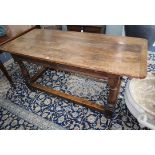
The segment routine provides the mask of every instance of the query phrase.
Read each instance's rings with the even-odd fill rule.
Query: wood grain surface
[[[0,37],[0,45],[4,44],[22,35],[30,31],[35,28],[36,28],[36,26],[30,25],[7,25],[6,28],[7,32],[6,33],[8,34],[4,35],[6,36]]]
[[[54,63],[64,65],[72,66],[76,67],[80,69],[87,69],[91,71],[104,72],[111,74],[123,76],[124,75],[131,77],[140,78],[145,78],[147,71],[147,41],[144,39],[128,37],[108,36],[101,34],[84,33],[76,32],[65,32],[54,30],[49,30],[35,29],[22,36],[0,47],[0,50],[4,51],[9,52],[18,56],[23,56],[39,60],[47,61],[50,64]]]

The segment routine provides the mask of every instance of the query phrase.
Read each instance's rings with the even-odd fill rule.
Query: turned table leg
[[[121,82],[121,77],[118,77],[114,78],[109,78],[108,80],[109,90],[108,103],[106,107],[106,113],[108,118],[108,116],[110,117],[112,116],[112,112],[114,107],[115,107],[115,105],[117,102],[117,100],[120,88]]]

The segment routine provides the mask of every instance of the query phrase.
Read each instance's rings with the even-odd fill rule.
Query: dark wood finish
[[[98,33],[105,33],[105,30],[106,26],[102,25],[67,25],[67,29],[70,31],[75,31],[79,32],[83,31],[83,32]]]
[[[81,32],[82,27],[79,25],[67,25],[67,30],[70,31],[74,31]]]
[[[108,101],[109,105],[108,103],[109,106],[109,109],[112,108],[112,110],[115,105],[119,92],[121,81],[120,77],[119,76],[116,78],[110,78],[108,79],[109,91]]]
[[[30,82],[35,82],[38,78],[42,76],[44,72],[47,72],[45,71],[49,68],[45,67],[42,67],[30,80]]]
[[[121,77],[117,76],[119,77],[112,78],[112,77],[108,79],[109,90],[109,94],[107,102],[109,103],[105,106],[105,115],[107,118],[111,118],[113,113],[113,109],[115,108],[116,103],[119,93],[121,82]]]
[[[91,102],[82,98],[81,98],[67,94],[64,93],[56,90],[54,90],[45,86],[39,85],[41,84],[31,83],[31,87],[34,87],[32,88],[37,89],[44,92],[60,97],[68,100],[81,105],[84,106],[88,107],[88,108],[102,112],[104,112],[104,107],[101,105],[94,103]]]
[[[24,61],[20,61],[22,60],[17,58],[19,57],[13,56],[14,59],[19,65],[20,66],[23,77],[25,80],[26,85],[30,88],[30,76],[28,71],[23,62]]]
[[[102,30],[103,28],[99,26],[84,26],[84,32],[97,33],[102,33]],[[104,33],[104,32],[103,31],[103,33]]]
[[[119,91],[120,85],[120,78],[125,75],[126,76],[138,78],[145,78],[147,71],[147,41],[144,39],[125,37],[120,37],[108,36],[100,34],[83,33],[73,32],[64,32],[52,30],[32,30],[32,31],[18,38],[7,44],[2,46],[0,49],[12,53],[17,59],[22,71],[26,82],[31,88],[35,88],[48,93],[58,96],[99,111],[103,111],[105,109],[106,113],[111,115],[113,108],[116,103]],[[50,89],[50,88],[33,83],[25,70],[22,59],[26,60],[39,62],[45,64],[50,68],[64,70],[86,75],[97,78],[103,78],[107,79],[110,89],[108,100],[108,106],[104,107],[99,105],[93,104],[88,101],[84,99],[80,99],[67,94]],[[32,81],[35,81],[41,74],[45,70],[42,70],[38,75],[34,77]]]

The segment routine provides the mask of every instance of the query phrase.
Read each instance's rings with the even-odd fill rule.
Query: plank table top
[[[0,46],[18,37],[28,32],[29,31],[30,31],[36,27],[37,26],[29,25],[7,25],[6,28],[6,32],[7,30],[6,35],[0,37]],[[0,52],[1,54],[1,50]]]
[[[63,65],[73,66],[82,69],[86,69],[95,71],[104,72],[116,75],[133,77],[138,78],[145,78],[147,73],[147,42],[145,39],[129,37],[115,36],[109,36],[102,34],[98,34],[75,32],[66,32],[55,30],[39,29],[35,29],[31,31],[8,43],[1,46],[0,50],[14,54],[20,56],[24,56],[30,58],[46,61],[50,63],[55,63]]]

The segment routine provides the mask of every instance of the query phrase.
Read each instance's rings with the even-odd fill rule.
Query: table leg
[[[23,77],[26,84],[29,89],[32,90],[31,86],[30,85],[30,76],[28,71],[21,59],[17,58],[18,57],[13,56],[14,60],[19,64]]]
[[[2,64],[0,60],[0,68],[4,74],[7,78],[11,85],[14,86],[13,82],[11,78],[3,64]]]
[[[118,77],[114,78],[109,78],[108,80],[109,90],[108,103],[106,107],[106,112],[107,116],[111,117],[112,115],[113,107],[114,109],[116,102],[117,104],[117,100],[120,88],[121,82],[121,77]]]

